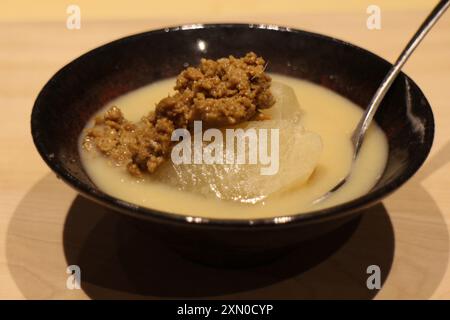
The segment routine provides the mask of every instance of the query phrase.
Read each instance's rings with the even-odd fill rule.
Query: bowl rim
[[[233,227],[244,228],[253,227],[263,228],[277,226],[289,227],[299,224],[323,222],[325,220],[336,219],[347,216],[354,212],[365,208],[380,200],[401,186],[415,174],[425,161],[431,149],[434,138],[434,116],[430,105],[421,89],[403,72],[399,75],[405,77],[411,84],[417,88],[423,99],[425,108],[429,111],[429,120],[425,129],[424,143],[426,150],[415,159],[404,174],[380,188],[369,192],[355,199],[327,208],[300,213],[281,215],[275,217],[248,219],[209,218],[200,216],[191,216],[153,209],[128,202],[109,195],[82,182],[76,178],[63,166],[54,160],[54,156],[39,139],[39,133],[42,127],[36,119],[40,106],[43,102],[44,93],[49,89],[53,82],[79,60],[85,59],[94,54],[111,46],[140,37],[155,34],[174,32],[181,32],[196,29],[247,28],[307,35],[327,41],[332,41],[359,51],[363,54],[368,55],[392,67],[390,62],[367,50],[343,40],[321,34],[294,28],[281,26],[273,24],[248,23],[202,23],[200,24],[187,24],[168,27],[133,34],[101,45],[83,54],[70,62],[56,72],[44,86],[39,93],[34,103],[31,115],[31,131],[34,143],[41,157],[57,176],[84,196],[96,202],[115,210],[140,219],[161,221],[178,224],[187,224],[195,226]]]

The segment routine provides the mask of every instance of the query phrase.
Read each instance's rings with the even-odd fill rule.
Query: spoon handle
[[[401,69],[415,49],[439,19],[443,15],[450,5],[450,0],[441,0],[429,15],[409,42],[401,54],[380,85],[354,131],[351,139],[354,146],[354,160],[357,156],[367,130],[381,102],[401,70]]]

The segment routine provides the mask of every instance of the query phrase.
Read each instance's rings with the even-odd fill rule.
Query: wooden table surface
[[[0,299],[16,299],[157,298],[176,297],[249,298],[307,298],[450,299],[449,245],[450,215],[450,11],[438,24],[405,67],[406,72],[419,84],[433,107],[436,121],[436,134],[433,149],[425,165],[406,185],[365,214],[359,223],[324,238],[301,254],[295,253],[270,266],[244,270],[219,270],[198,266],[182,260],[156,243],[140,242],[140,236],[117,216],[80,197],[52,174],[36,152],[31,139],[29,121],[33,101],[44,83],[62,66],[91,48],[123,36],[168,25],[197,22],[260,22],[286,25],[339,37],[368,49],[392,62],[433,5],[433,1],[410,1],[406,8],[403,1],[378,0],[382,15],[382,30],[367,30],[366,25],[366,7],[373,2],[364,0],[303,2],[295,1],[194,1],[187,5],[187,1],[158,2],[128,1],[123,5],[80,0],[82,23],[80,30],[67,30],[65,22],[66,6],[48,1],[7,1],[0,15],[0,103],[2,112],[0,136]],[[82,290],[67,290],[66,266],[77,263],[82,269]],[[383,285],[380,291],[366,289],[367,265],[380,265]]]

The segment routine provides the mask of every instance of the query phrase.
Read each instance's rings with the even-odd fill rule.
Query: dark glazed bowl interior
[[[44,87],[36,100],[31,119],[32,133],[36,147],[45,161],[56,174],[87,197],[129,215],[146,219],[156,224],[193,225],[197,228],[263,228],[282,227],[274,219],[246,220],[196,219],[189,223],[184,216],[160,212],[124,202],[105,194],[92,183],[82,168],[77,148],[77,139],[86,122],[95,112],[109,101],[125,93],[157,80],[177,75],[185,66],[198,64],[201,57],[216,58],[231,55],[240,56],[252,50],[269,61],[268,71],[308,80],[328,88],[346,97],[360,106],[365,107],[391,65],[374,54],[352,45],[335,39],[303,31],[271,26],[234,24],[184,26],[153,31],[124,38],[102,46],[78,58],[59,71]],[[389,157],[385,172],[374,188],[366,195],[341,205],[311,213],[294,215],[282,225],[291,227],[340,219],[376,202],[400,186],[414,174],[424,161],[432,145],[434,126],[432,111],[425,97],[415,83],[405,75],[401,74],[386,97],[376,116],[377,121],[387,135],[389,143]]]

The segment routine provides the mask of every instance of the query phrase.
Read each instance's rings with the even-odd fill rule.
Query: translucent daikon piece
[[[272,82],[271,90],[276,100],[275,105],[271,108],[262,111],[273,120],[246,122],[230,129],[242,129],[246,133],[253,129],[259,143],[250,144],[246,139],[241,151],[244,155],[244,163],[237,163],[237,154],[239,139],[234,139],[231,144],[234,148],[227,148],[226,129],[221,130],[222,140],[210,155],[220,150],[219,155],[216,159],[223,159],[222,163],[209,164],[205,163],[194,164],[194,142],[191,143],[191,164],[175,164],[169,160],[154,174],[152,178],[174,186],[179,189],[221,199],[249,203],[255,203],[275,194],[286,192],[293,188],[302,187],[310,177],[318,163],[322,150],[322,144],[320,136],[315,133],[305,131],[298,120],[301,116],[301,109],[293,88],[281,83]],[[211,151],[211,142],[203,142],[200,153],[206,150]],[[256,162],[250,163],[252,150],[253,161],[256,155]],[[233,158],[234,163],[227,163],[227,158]]]
[[[322,144],[320,136],[311,132],[306,132],[298,122],[290,120],[271,120],[267,121],[249,122],[239,127],[246,132],[250,129],[256,133],[260,142],[266,130],[267,154],[261,154],[262,148],[258,141],[257,152],[249,142],[244,145],[245,163],[237,163],[237,146],[238,140],[234,139],[233,148],[227,148],[226,135],[222,144],[215,144],[221,146],[223,153],[223,164],[175,164],[170,160],[158,170],[154,177],[159,180],[173,185],[181,190],[198,193],[207,196],[214,196],[219,199],[237,201],[247,203],[256,203],[276,193],[282,193],[294,188],[301,187],[310,177],[318,163],[322,149]],[[249,163],[250,157],[250,149],[257,153],[257,163]],[[234,164],[226,164],[227,156],[234,153]],[[203,142],[204,151],[210,142]],[[262,155],[266,155],[266,161],[261,161]]]
[[[301,115],[301,109],[296,95],[293,89],[289,86],[282,83],[276,82],[272,82],[271,87],[271,91],[276,101],[272,107],[268,109],[262,110],[263,114],[269,115],[272,120],[287,120],[298,119]]]

